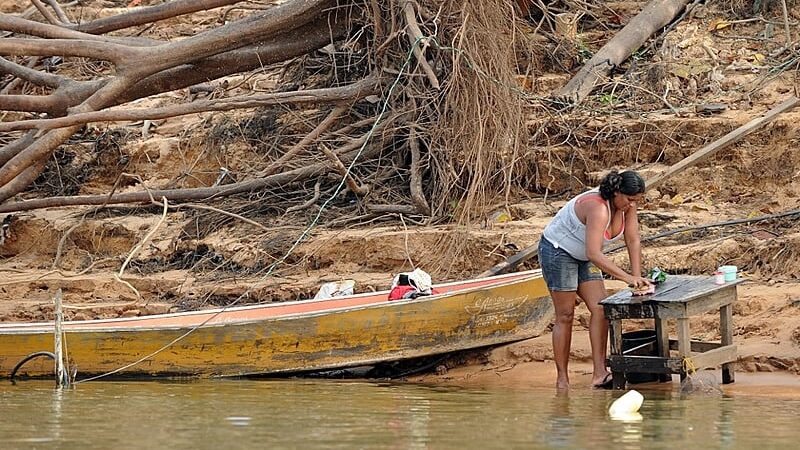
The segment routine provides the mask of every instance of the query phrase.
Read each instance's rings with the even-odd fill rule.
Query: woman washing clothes
[[[557,374],[556,386],[560,389],[569,388],[568,364],[571,342],[576,296],[581,298],[591,313],[589,331],[593,365],[592,385],[596,388],[612,388],[612,377],[606,366],[608,326],[600,301],[607,297],[603,277],[603,272],[636,288],[650,287],[651,282],[641,276],[641,251],[637,204],[642,200],[646,183],[636,171],[617,172],[613,170],[603,178],[598,188],[583,193],[572,199],[561,208],[544,230],[538,249],[542,272],[555,307],[555,320],[552,337]],[[629,255],[631,272],[626,272],[603,254],[603,246],[623,237]]]

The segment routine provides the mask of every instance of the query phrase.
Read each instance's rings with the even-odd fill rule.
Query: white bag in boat
[[[352,295],[354,292],[354,288],[355,280],[344,280],[340,282],[333,282],[323,283],[314,298],[315,300]]]
[[[394,277],[392,284],[392,288],[396,287],[397,285],[401,283],[401,278],[407,278],[408,284],[414,287],[418,292],[429,295],[431,294],[432,282],[431,276],[426,272],[417,267],[414,271],[406,273],[400,273]]]

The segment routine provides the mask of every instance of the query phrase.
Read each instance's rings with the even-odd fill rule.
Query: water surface
[[[477,388],[355,381],[289,379],[285,380],[210,380],[187,382],[90,382],[63,390],[54,390],[52,382],[36,381],[16,382],[0,381],[0,449],[98,449],[121,448],[219,449],[281,448],[294,449],[371,449],[602,448],[629,449],[648,448],[795,448],[800,440],[800,399],[741,395],[683,397],[676,391],[638,389],[646,396],[639,422],[614,421],[607,416],[607,407],[622,392],[578,390],[559,396],[553,389],[517,387]]]

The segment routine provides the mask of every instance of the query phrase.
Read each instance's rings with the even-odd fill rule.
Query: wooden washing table
[[[608,363],[613,376],[613,389],[624,389],[628,374],[657,374],[660,381],[669,381],[672,374],[680,374],[683,380],[690,371],[722,365],[722,383],[732,383],[734,379],[733,363],[738,355],[733,340],[732,308],[737,296],[737,285],[744,280],[739,279],[720,285],[714,284],[714,276],[697,276],[669,275],[666,281],[656,287],[655,293],[643,296],[632,296],[630,290],[623,290],[601,301],[606,316],[609,321],[610,347]],[[623,351],[622,322],[626,319],[655,319],[655,342],[651,342]],[[691,340],[689,319],[712,310],[719,310],[721,343]],[[677,319],[677,340],[669,340],[667,324],[668,319]],[[677,350],[677,356],[671,356],[670,350]]]

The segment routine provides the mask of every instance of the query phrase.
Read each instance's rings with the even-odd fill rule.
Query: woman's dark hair
[[[602,179],[599,188],[601,197],[606,200],[611,200],[616,192],[631,196],[640,194],[645,192],[645,182],[637,172],[629,170],[619,173],[614,169]]]

